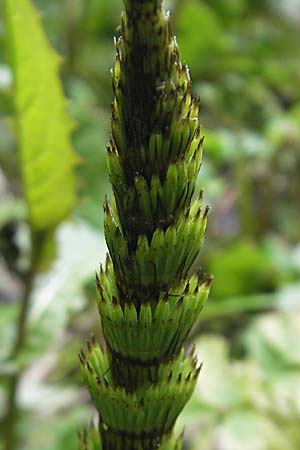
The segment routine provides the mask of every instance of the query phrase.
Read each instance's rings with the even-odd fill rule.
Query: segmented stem
[[[81,434],[81,448],[108,450],[176,450],[180,448],[180,440],[175,439],[172,432],[176,419],[193,392],[200,369],[194,354],[184,355],[183,344],[199,315],[208,296],[211,279],[193,271],[193,266],[201,248],[206,228],[208,207],[203,208],[202,193],[194,191],[201,163],[203,139],[201,135],[198,115],[199,99],[192,95],[190,75],[187,66],[180,62],[177,43],[171,31],[169,15],[165,13],[159,0],[124,0],[125,10],[122,16],[121,34],[115,42],[116,60],[112,75],[115,99],[112,105],[112,132],[107,149],[109,175],[113,190],[113,200],[104,202],[105,234],[109,252],[105,266],[96,277],[99,310],[107,349],[101,349],[94,340],[88,343],[88,350],[79,354],[85,380],[99,414],[99,431]]]

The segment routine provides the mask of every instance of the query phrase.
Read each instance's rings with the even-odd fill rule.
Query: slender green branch
[[[26,346],[27,336],[27,327],[28,315],[30,307],[30,298],[32,290],[33,282],[36,271],[40,258],[41,250],[43,247],[44,234],[36,235],[32,234],[32,249],[30,265],[24,277],[24,292],[21,301],[19,315],[16,327],[16,336],[10,357],[11,361],[16,361]],[[8,378],[7,399],[7,404],[6,413],[3,424],[4,436],[4,450],[15,450],[17,447],[16,424],[18,419],[17,393],[19,384],[24,368],[17,370],[17,367],[15,372]]]

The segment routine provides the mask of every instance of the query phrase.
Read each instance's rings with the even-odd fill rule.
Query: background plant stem
[[[16,339],[11,354],[11,361],[16,361],[19,356],[22,352],[26,345],[27,331],[27,322],[30,305],[30,297],[33,285],[33,281],[40,258],[44,235],[36,235],[32,233],[31,241],[32,243],[32,249],[30,265],[24,277],[24,293],[21,302],[19,315],[17,323]],[[19,369],[16,367],[14,372],[9,378],[7,392],[7,409],[3,425],[5,441],[4,442],[4,450],[15,450],[17,447],[17,441],[16,428],[18,416],[17,391],[24,367]]]

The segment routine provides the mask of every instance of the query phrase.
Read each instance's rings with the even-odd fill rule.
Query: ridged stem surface
[[[180,62],[176,40],[171,32],[169,15],[165,13],[159,0],[124,0],[125,10],[122,16],[120,36],[115,40],[116,60],[112,73],[113,88],[115,97],[112,107],[112,132],[107,150],[109,175],[113,191],[113,200],[104,202],[105,234],[109,252],[105,266],[96,277],[98,304],[106,346],[105,350],[101,349],[92,338],[86,352],[81,352],[80,359],[85,380],[99,414],[99,429],[83,433],[80,438],[81,448],[88,450],[179,450],[181,441],[175,439],[172,432],[176,419],[193,392],[200,369],[193,353],[184,354],[183,345],[208,296],[211,279],[193,271],[193,266],[201,248],[206,228],[208,208],[202,206],[202,193],[195,190],[202,157],[202,143],[198,114],[199,98],[192,96],[188,67]]]

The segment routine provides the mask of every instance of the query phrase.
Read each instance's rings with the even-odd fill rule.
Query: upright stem
[[[44,236],[40,236],[37,240],[37,236],[32,233],[32,250],[30,266],[24,277],[24,293],[21,302],[21,306],[17,324],[17,330],[15,342],[12,350],[10,360],[16,360],[26,346],[27,330],[27,322],[30,305],[30,296],[32,289],[35,272],[40,256],[41,242]],[[23,369],[23,368],[18,371],[14,372],[8,381],[7,398],[7,409],[3,424],[4,434],[4,450],[15,450],[17,447],[17,437],[15,432],[18,415],[17,392]]]
[[[109,178],[113,188],[113,200],[104,202],[104,229],[109,252],[105,266],[96,277],[98,304],[106,346],[105,351],[92,339],[79,355],[83,374],[99,414],[99,436],[92,431],[80,436],[82,450],[178,450],[181,446],[173,431],[177,417],[192,394],[201,367],[193,354],[185,355],[183,344],[200,313],[207,298],[212,279],[192,269],[202,245],[206,228],[208,208],[203,205],[202,192],[197,191],[196,183],[201,164],[203,140],[199,122],[199,98],[193,95],[188,67],[179,60],[178,46],[171,30],[169,15],[164,12],[161,0],[124,0],[125,9],[121,22],[121,34],[115,42],[116,60],[112,73],[115,98],[112,105],[112,132],[107,150]]]

